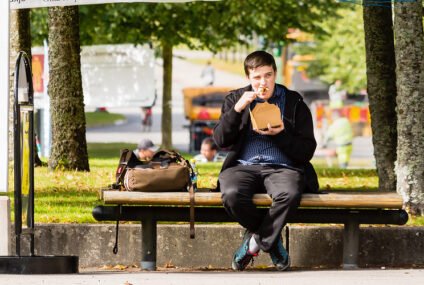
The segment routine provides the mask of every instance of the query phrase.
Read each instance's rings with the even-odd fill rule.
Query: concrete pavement
[[[366,285],[385,285],[416,284],[424,284],[424,269],[371,269],[369,270],[354,270],[350,271],[342,270],[318,270],[278,272],[265,270],[259,271],[234,272],[230,271],[162,272],[104,272],[93,274],[93,272],[83,272],[79,274],[63,275],[0,275],[0,284],[27,285],[48,285],[52,284],[69,285],[147,285],[175,284],[192,285],[202,284],[203,285],[239,285],[237,284],[248,285],[258,284],[277,285],[285,284],[296,285],[300,284],[351,285],[357,284]]]

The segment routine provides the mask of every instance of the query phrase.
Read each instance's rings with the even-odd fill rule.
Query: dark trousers
[[[293,214],[299,205],[302,193],[305,186],[304,175],[297,171],[285,168],[259,165],[238,165],[227,169],[220,173],[219,180],[223,203],[228,214],[254,235],[255,240],[263,251],[268,252],[276,242],[280,235],[289,215]],[[268,193],[272,199],[272,204],[265,215],[253,204],[252,199],[255,193]]]

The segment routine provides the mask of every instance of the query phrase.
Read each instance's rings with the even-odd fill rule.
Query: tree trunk
[[[163,40],[162,45],[163,67],[163,94],[162,117],[162,147],[169,149],[173,148],[172,147],[172,115],[171,111],[172,97],[172,70],[173,50],[173,46],[169,43]]]
[[[371,118],[371,124],[373,136],[374,153],[379,180],[379,191],[395,191],[396,187],[396,176],[394,170],[394,164],[396,160],[396,146],[397,142],[396,119],[396,83],[395,64],[394,45],[392,23],[392,13],[390,8],[367,6],[364,1],[363,15],[364,23],[366,54],[367,78],[367,85]]]
[[[21,51],[25,51],[31,59],[31,42],[30,19],[30,9],[20,9],[18,10],[11,10],[10,15],[10,58],[9,56],[10,64],[10,78],[9,113],[9,143],[9,159],[13,159],[13,117],[14,91],[14,77],[15,65],[18,54]]]
[[[397,191],[403,196],[405,203],[411,214],[420,215],[424,215],[424,96],[424,40],[421,1],[416,2],[395,3],[395,29],[396,51],[397,75],[397,99],[398,141],[396,171],[397,177]]]
[[[50,70],[49,74],[48,93],[50,97],[50,105],[52,125],[52,149],[49,164],[50,169],[60,168],[84,171],[89,171],[89,167],[86,140],[86,123],[85,118],[81,77],[79,30],[79,25],[78,6],[70,6],[68,7],[57,7],[49,8],[48,13],[49,35],[49,66]]]

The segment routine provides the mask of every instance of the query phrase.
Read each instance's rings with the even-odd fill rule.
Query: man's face
[[[258,96],[260,99],[267,100],[271,97],[274,91],[275,85],[276,74],[272,66],[261,66],[254,69],[249,69],[249,73],[248,78],[255,92],[259,92]],[[261,94],[260,89],[261,89],[265,90]]]
[[[202,143],[200,152],[208,161],[212,161],[216,153],[216,150],[211,149],[211,146],[208,144],[203,144]]]
[[[139,159],[142,160],[151,160],[151,159],[153,156],[154,152],[152,150],[148,149],[145,150],[139,149]]]

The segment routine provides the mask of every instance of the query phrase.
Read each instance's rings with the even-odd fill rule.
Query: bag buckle
[[[169,161],[167,160],[163,160],[162,162],[161,160],[160,169],[165,169],[169,168]]]

